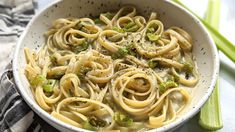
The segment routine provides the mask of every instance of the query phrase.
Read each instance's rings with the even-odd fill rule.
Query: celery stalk
[[[235,45],[234,45],[228,40],[223,36],[214,28],[200,17],[193,12],[182,3],[178,0],[171,0],[174,1],[176,3],[177,3],[186,9],[197,17],[204,25],[210,33],[216,44],[217,48],[221,50],[224,54],[234,62],[235,62]],[[212,12],[211,14],[213,14]]]
[[[219,26],[220,18],[220,0],[208,0],[208,5],[206,15],[204,19],[207,23],[208,23],[214,28],[218,30]]]
[[[200,114],[199,122],[200,126],[208,130],[217,130],[223,127],[222,119],[221,114],[220,104],[219,89],[219,79],[211,96],[206,103],[202,108]],[[207,13],[205,19],[205,21],[215,28],[218,29],[219,25],[220,11],[220,0],[209,0],[208,2]]]
[[[199,122],[200,126],[204,128],[205,129],[213,131],[217,130],[222,128],[223,126],[221,115],[220,103],[219,96],[220,96],[219,91],[219,80],[217,80],[217,83],[215,88],[211,96],[207,102],[206,103],[201,110],[200,115]]]

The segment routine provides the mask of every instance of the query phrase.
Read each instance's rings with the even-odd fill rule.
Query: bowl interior
[[[218,58],[216,49],[211,39],[199,21],[193,17],[187,12],[171,3],[163,0],[147,0],[143,1],[139,0],[92,0],[66,0],[57,2],[48,7],[40,13],[31,21],[23,35],[21,37],[16,49],[13,64],[14,76],[20,92],[23,97],[26,101],[40,116],[59,129],[64,130],[80,130],[82,129],[75,128],[52,118],[52,117],[40,108],[34,100],[29,87],[29,84],[24,74],[24,69],[26,64],[23,47],[27,47],[31,49],[37,50],[45,44],[45,40],[43,36],[44,32],[48,30],[54,20],[59,18],[74,17],[87,17],[98,16],[100,13],[108,11],[116,10],[125,5],[129,4],[133,5],[137,8],[137,12],[141,15],[148,17],[152,11],[157,12],[159,18],[163,23],[166,29],[172,26],[177,26],[182,28],[186,30],[193,38],[193,54],[197,63],[200,79],[200,80],[195,88],[189,88],[192,92],[191,97],[192,95],[191,103],[185,109],[179,117],[172,123],[163,127],[156,129],[159,131],[168,130],[180,124],[189,118],[193,116],[197,112],[207,99],[212,91],[214,86],[218,71]]]

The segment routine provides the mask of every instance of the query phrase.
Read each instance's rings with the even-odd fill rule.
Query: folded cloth
[[[34,2],[31,0],[0,0],[0,47],[0,54],[1,52],[0,61],[0,73],[2,72],[4,67],[8,64],[10,59],[8,59],[12,56],[11,54],[14,49],[17,40],[20,35],[31,18],[34,14]]]
[[[28,105],[23,100],[18,92],[15,84],[13,78],[12,70],[10,61],[12,57],[11,58],[11,54],[13,50],[17,40],[21,33],[24,29],[28,22],[34,14],[34,8],[32,0],[0,0],[0,54],[1,52],[0,59],[0,74],[3,73],[0,78],[0,132],[26,132],[24,131],[32,132],[47,131],[51,132],[55,132],[59,130],[57,130],[48,124],[32,111]],[[8,64],[9,64],[5,70],[2,69]]]

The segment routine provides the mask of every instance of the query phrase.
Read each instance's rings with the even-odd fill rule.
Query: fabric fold
[[[45,131],[56,132],[57,130],[48,124],[37,115],[31,109],[25,102],[17,91],[17,87],[14,81],[13,77],[12,66],[11,61],[15,45],[16,45],[18,38],[24,30],[26,26],[34,14],[35,13],[34,6],[34,0],[1,0],[0,3],[0,54],[1,52],[0,59],[0,76],[1,74],[0,81],[0,132],[38,132]]]

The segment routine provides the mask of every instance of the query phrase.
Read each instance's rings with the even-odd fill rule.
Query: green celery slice
[[[118,125],[126,127],[131,126],[133,123],[133,119],[119,112],[115,112],[113,118],[113,119]]]
[[[31,85],[35,86],[42,85],[47,81],[46,77],[45,77],[42,75],[38,75],[34,77],[33,77],[31,81],[30,82]]]
[[[42,85],[44,91],[49,93],[53,92],[54,87],[56,83],[56,80],[54,79],[48,79],[46,84]]]

